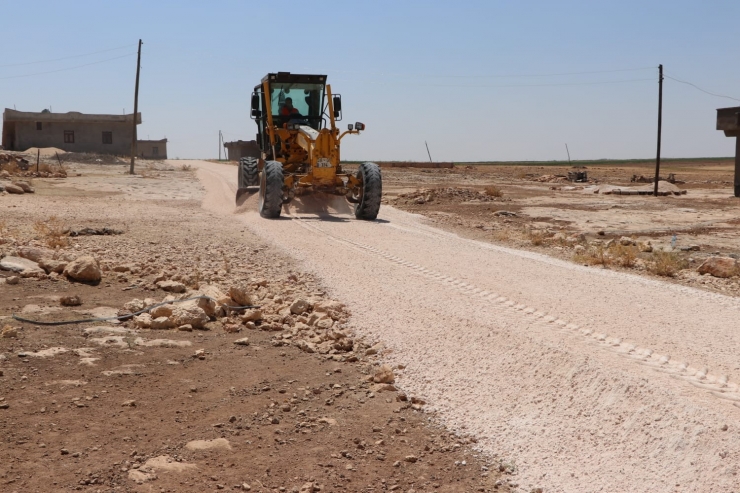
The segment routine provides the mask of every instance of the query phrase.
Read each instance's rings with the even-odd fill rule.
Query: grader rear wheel
[[[361,164],[356,176],[361,182],[359,199],[355,206],[355,215],[357,219],[368,220],[375,220],[378,214],[381,202],[382,190],[382,179],[379,165],[369,162]]]
[[[280,217],[283,203],[283,195],[284,177],[282,163],[275,161],[267,161],[262,172],[260,179],[259,204],[259,211],[261,216],[265,218],[276,218]]]

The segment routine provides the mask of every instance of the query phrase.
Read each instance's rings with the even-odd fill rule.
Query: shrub
[[[503,193],[499,188],[494,185],[490,185],[485,187],[485,192],[488,196],[495,197],[503,197]]]
[[[657,251],[653,253],[653,259],[648,265],[648,271],[659,276],[669,277],[673,277],[681,270],[688,266],[688,262],[675,253],[668,252]]]
[[[36,221],[34,224],[34,229],[46,243],[50,248],[65,247],[69,245],[68,233],[69,229],[63,222],[55,216],[52,216],[45,221]]]

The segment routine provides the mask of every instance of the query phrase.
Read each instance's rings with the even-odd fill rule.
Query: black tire
[[[260,177],[259,208],[260,215],[265,218],[276,218],[280,217],[283,203],[283,193],[284,179],[282,163],[275,161],[267,161]]]
[[[376,220],[380,208],[382,192],[382,180],[380,168],[376,163],[367,162],[360,165],[358,172],[356,176],[361,182],[361,193],[359,198],[359,202],[355,205],[355,215],[357,219],[368,220]]]
[[[240,159],[238,167],[238,187],[240,189],[259,185],[259,180],[258,159],[251,157],[245,157]]]

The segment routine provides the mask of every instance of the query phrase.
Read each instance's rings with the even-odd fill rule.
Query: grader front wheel
[[[240,158],[238,170],[238,188],[240,189],[259,185],[259,180],[258,159],[251,157]]]
[[[259,211],[261,216],[265,218],[276,218],[280,217],[283,203],[283,195],[284,177],[282,163],[275,161],[267,161],[262,171],[260,179],[259,202]]]
[[[382,190],[382,181],[380,169],[378,165],[374,163],[368,162],[361,164],[356,177],[361,181],[360,190],[360,194],[358,201],[355,205],[355,215],[357,219],[368,220],[375,220],[378,214],[381,202]]]

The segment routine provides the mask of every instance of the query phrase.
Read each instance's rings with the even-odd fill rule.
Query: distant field
[[[655,163],[655,158],[648,158],[644,159],[621,159],[575,160],[571,161],[563,160],[541,161],[488,161],[466,162],[454,162],[454,166],[562,166],[613,166],[636,165],[647,165]],[[661,158],[661,164],[734,164],[734,157],[696,157],[694,158]],[[343,161],[343,163],[350,164],[359,164],[366,161]],[[405,161],[394,161],[401,163]]]

